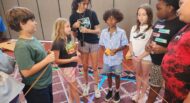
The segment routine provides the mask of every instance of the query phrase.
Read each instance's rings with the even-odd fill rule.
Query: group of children
[[[73,0],[72,7],[72,13],[69,20],[62,18],[58,18],[55,22],[52,35],[53,39],[52,49],[47,54],[46,52],[41,44],[33,35],[36,30],[36,23],[34,14],[29,9],[22,7],[15,7],[9,10],[6,15],[8,24],[10,28],[18,32],[19,32],[19,37],[14,50],[15,57],[22,77],[22,81],[25,85],[23,92],[26,93],[35,80],[45,69],[46,71],[25,97],[28,103],[53,103],[52,86],[52,69],[51,64],[52,62],[56,63],[61,70],[64,79],[67,85],[69,93],[69,103],[80,103],[79,90],[78,92],[76,79],[77,73],[76,69],[77,65],[77,62],[81,59],[83,66],[83,73],[85,82],[83,88],[82,96],[87,96],[90,88],[88,82],[88,62],[90,57],[95,81],[94,91],[96,99],[101,97],[100,89],[98,85],[99,83],[99,73],[97,68],[98,60],[98,56],[97,58],[99,48],[104,51],[103,60],[104,61],[102,74],[103,73],[107,74],[108,86],[109,88],[104,101],[110,101],[112,98],[115,103],[120,102],[119,88],[120,86],[120,76],[122,72],[123,51],[129,44],[129,52],[131,52],[134,69],[136,73],[136,93],[132,98],[132,100],[138,103],[153,103],[155,100],[163,84],[163,78],[161,72],[161,63],[167,48],[169,42],[173,37],[185,24],[180,21],[176,14],[176,13],[179,8],[178,4],[180,0],[159,0],[156,6],[157,10],[157,17],[160,19],[152,26],[153,18],[153,14],[152,10],[148,4],[144,4],[139,7],[136,14],[137,20],[136,25],[133,26],[130,33],[130,41],[129,43],[124,29],[120,28],[117,24],[123,20],[123,15],[118,9],[111,9],[106,11],[103,16],[103,20],[107,23],[108,27],[100,31],[99,22],[95,12],[87,8],[90,3],[91,5],[91,0]],[[112,76],[115,76],[116,87],[113,91],[112,84]],[[150,86],[148,101],[145,94],[149,85]],[[169,100],[164,102],[170,102]],[[99,38],[99,33],[100,35],[100,41]],[[149,73],[150,75],[150,81],[149,78]]]

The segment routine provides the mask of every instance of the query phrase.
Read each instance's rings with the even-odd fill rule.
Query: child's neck
[[[169,21],[174,19],[178,16],[176,14],[173,14],[169,16],[166,20],[167,20]]]
[[[33,35],[27,32],[21,31],[19,37],[19,38],[26,39],[32,39],[33,36],[31,36]]]
[[[78,8],[77,11],[77,13],[84,13],[85,10]]]
[[[114,27],[109,27],[109,29],[108,29],[110,33],[112,33],[116,31],[116,26],[112,26]]]

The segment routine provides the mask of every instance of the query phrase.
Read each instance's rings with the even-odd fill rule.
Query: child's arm
[[[30,69],[25,69],[21,70],[22,75],[25,77],[29,77],[35,74],[41,70],[50,63],[54,61],[55,60],[54,53],[53,52],[49,52],[51,53],[47,55],[46,58],[45,58],[41,61],[32,66]]]
[[[72,62],[76,62],[80,59],[79,58],[78,56],[75,56],[69,59],[59,59],[60,52],[58,51],[60,50],[56,50],[52,51],[55,53],[55,63],[58,64],[64,64]]]
[[[119,51],[121,51],[127,47],[127,45],[123,45],[125,46],[122,46],[116,49],[111,50],[112,54],[113,55],[114,55]]]
[[[167,52],[167,48],[159,45],[155,43],[153,43],[152,48],[153,49],[151,49],[153,53],[157,54],[166,53]]]
[[[137,56],[137,59],[141,60],[143,58],[149,55],[149,52],[145,51],[141,54],[142,55]]]
[[[96,34],[100,34],[100,30],[101,32],[99,25],[97,25],[96,24],[95,29],[88,29],[84,27],[82,27],[80,28],[80,32],[83,33]]]

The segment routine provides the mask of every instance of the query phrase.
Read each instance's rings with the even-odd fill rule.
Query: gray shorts
[[[122,71],[122,64],[113,66],[110,66],[106,64],[105,65],[104,63],[103,68],[102,74],[113,73],[116,75],[121,75]]]
[[[163,83],[163,79],[161,71],[161,67],[162,66],[158,65],[153,64],[152,67],[150,74],[149,84],[152,86],[157,87],[162,87]]]
[[[80,52],[84,53],[88,53],[97,52],[99,49],[99,44],[98,43],[92,44],[93,43],[82,42],[84,43],[82,47],[80,43],[79,42],[78,48]]]

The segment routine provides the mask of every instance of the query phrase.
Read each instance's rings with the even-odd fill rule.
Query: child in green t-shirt
[[[43,46],[42,45],[33,35],[36,31],[36,23],[34,15],[29,9],[22,7],[14,7],[7,11],[6,16],[7,22],[10,28],[15,31],[19,33],[18,40],[15,47],[14,52],[20,73],[22,77],[22,82],[26,85],[23,90],[24,94],[26,93],[32,84],[39,76],[45,68],[46,69],[47,69],[40,79],[39,80],[33,87],[25,96],[27,103],[53,103],[52,86],[52,71],[51,64],[49,64],[55,60],[53,51],[51,52],[47,55]]]

